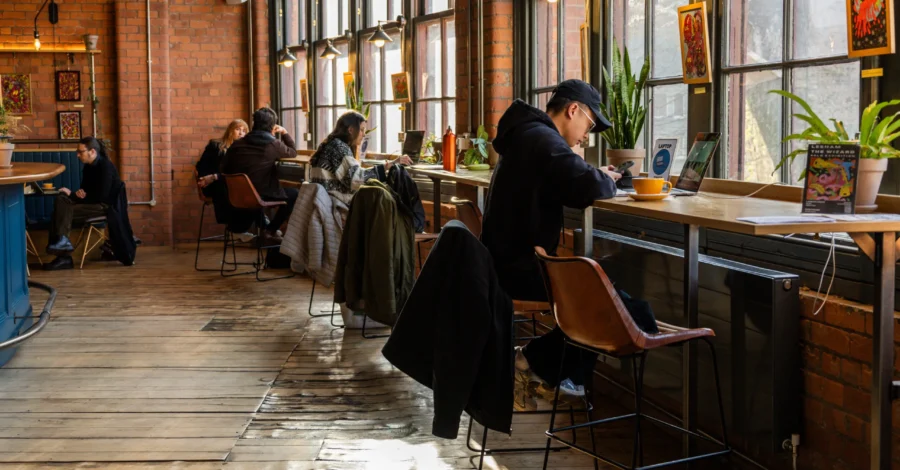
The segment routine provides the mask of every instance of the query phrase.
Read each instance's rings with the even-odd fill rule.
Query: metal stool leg
[[[31,239],[30,234],[26,229],[26,236],[27,246],[26,253],[29,253],[30,248],[30,253],[37,257],[39,264],[43,266],[43,263],[39,253],[34,243],[32,237]]]
[[[325,310],[319,311],[322,313],[317,314],[313,314],[312,311],[313,302],[317,280],[313,279],[312,291],[311,291],[309,304],[308,311],[309,316],[314,318],[321,317],[329,316],[329,315],[333,316],[334,310],[334,303],[333,303],[331,311]]]
[[[92,230],[88,229],[87,238],[84,246],[82,255],[79,269],[83,269],[83,266],[86,256],[88,252],[88,248],[90,244],[91,235],[91,231]]]
[[[206,237],[202,237],[205,210],[209,204],[203,203],[201,210],[200,222],[198,231],[194,269],[201,272],[212,272],[221,271],[221,269],[199,268],[199,252],[202,241],[217,241],[221,238],[224,238],[224,235],[218,235]],[[223,261],[224,263],[224,256]]]
[[[714,371],[714,376],[716,387],[720,419],[722,430],[723,441],[722,443],[726,449],[730,449],[728,437],[721,389],[719,373],[719,369],[717,363],[717,358],[714,346],[708,338],[703,338],[704,342],[706,342],[710,350]]]
[[[641,431],[640,427],[642,414],[641,413],[641,406],[643,395],[643,376],[646,357],[646,350],[638,357],[632,357],[633,371],[633,378],[635,395],[634,435],[631,468],[637,468],[638,461],[643,467],[643,445]]]
[[[364,315],[362,334],[363,338],[368,339],[385,338],[390,336],[390,334],[385,334],[367,335],[366,332],[366,326],[368,315]]]
[[[223,277],[230,277],[250,274],[254,274],[255,271],[236,272],[239,265],[251,265],[254,263],[238,263],[236,258],[235,241],[234,234],[226,228],[223,237],[223,254],[222,263],[220,267],[220,275]],[[232,253],[233,261],[229,262],[225,261],[229,246],[230,245]],[[224,266],[227,264],[231,265],[235,268],[226,271]],[[227,275],[226,272],[232,273]]]
[[[294,278],[295,274],[292,270],[290,274],[286,275],[263,278],[259,276],[260,271],[268,267],[266,263],[266,258],[263,254],[263,249],[268,249],[277,247],[281,245],[262,246],[261,238],[264,220],[261,216],[259,223],[257,225],[257,235],[256,239],[257,251],[257,261],[255,264],[255,276],[257,281],[264,282],[280,279]]]
[[[551,416],[549,426],[547,433],[548,437],[547,438],[544,457],[543,470],[547,469],[551,447],[551,439],[552,441],[551,432],[553,432],[559,399],[560,387],[557,385],[554,400],[552,407]],[[568,348],[568,342],[564,340],[563,351],[562,350],[558,379],[559,384],[563,379],[563,369],[565,362],[566,349]]]
[[[338,325],[334,323],[334,316],[336,303],[333,300],[332,306],[330,322],[333,327],[342,329],[345,328],[345,325]]]

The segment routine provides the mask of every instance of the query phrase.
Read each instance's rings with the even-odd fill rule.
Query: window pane
[[[653,0],[653,29],[652,33],[653,43],[653,56],[651,61],[652,71],[651,75],[655,78],[670,77],[682,75],[681,55],[679,36],[679,30],[677,8],[684,5],[684,0]],[[632,70],[637,74],[643,64],[632,58]]]
[[[384,21],[388,21],[388,0],[368,0],[369,9],[368,12],[368,27],[376,26],[379,20]]]
[[[328,38],[338,36],[340,33],[338,3],[331,0],[330,1],[320,2],[323,14],[322,21],[319,23],[323,26],[321,30],[322,34],[321,38]]]
[[[687,108],[688,86],[683,84],[669,85],[651,87],[653,115],[651,134],[654,141],[658,139],[673,138],[678,140],[671,174],[678,174],[683,166],[685,161],[688,148],[691,144],[687,135]]]
[[[782,19],[784,15],[783,0],[730,0],[729,5],[729,65],[757,64],[781,61],[783,56],[783,38],[784,34]]]
[[[341,10],[339,27],[338,34],[343,35],[344,31],[350,28],[350,11],[349,0],[341,0]]]
[[[452,126],[455,134],[458,134],[458,129],[456,121],[456,104],[455,100],[448,100],[443,102],[445,117],[443,121],[443,129],[437,129],[440,131],[435,133],[439,140],[444,132],[447,126]]]
[[[400,41],[399,34],[391,34],[392,42],[385,44],[382,49],[384,56],[385,66],[383,79],[385,86],[384,95],[386,101],[393,100],[393,94],[391,88],[391,75],[403,71],[403,67],[402,58],[400,52]]]
[[[317,77],[317,81],[315,85],[316,89],[316,98],[315,105],[319,106],[326,105],[330,105],[334,104],[334,91],[333,87],[334,81],[334,73],[333,60],[324,59],[320,57],[325,47],[320,47],[316,49]]]
[[[374,131],[368,134],[369,143],[368,146],[367,151],[382,152],[382,134],[383,130],[380,126],[382,121],[381,118],[381,107],[377,105],[373,105],[370,109],[370,113],[368,121],[368,129],[374,129]]]
[[[536,83],[537,87],[545,87],[558,83],[558,3],[552,3],[539,1],[536,6],[536,20],[537,24],[536,35],[536,46],[535,50],[536,56],[537,78]]]
[[[643,63],[645,52],[645,8],[643,0],[626,0],[625,9],[625,46],[627,47],[632,64]]]
[[[564,48],[564,78],[567,79],[573,78],[578,79],[583,79],[581,55],[581,27],[586,21],[586,17],[585,4],[584,0],[564,0],[563,4],[564,12],[565,39]]]
[[[383,123],[385,127],[386,135],[386,141],[382,152],[389,153],[400,152],[402,147],[402,143],[398,141],[398,134],[404,131],[402,124],[403,118],[399,104],[386,104],[384,110]]]
[[[348,44],[335,45],[341,51],[341,55],[334,59],[333,59],[336,69],[334,76],[334,81],[335,99],[334,103],[340,105],[346,105],[346,96],[344,90],[343,74],[349,71],[349,65]]]
[[[546,106],[552,93],[550,92],[540,93],[540,94],[536,95],[535,100],[534,106],[542,110],[546,110]]]
[[[428,14],[440,11],[451,9],[450,0],[425,0],[425,14]]]
[[[418,63],[421,69],[418,75],[418,96],[424,98],[440,97],[443,89],[442,80],[443,76],[442,69],[442,47],[441,22],[437,21],[420,25],[419,30]]]
[[[317,131],[316,142],[317,144],[323,141],[332,130],[335,122],[334,115],[332,108],[317,108]]]
[[[297,85],[297,80],[295,76],[295,70],[299,68],[299,63],[291,67],[279,66],[281,77],[281,107],[284,108],[299,106],[299,103],[295,100]]]
[[[442,120],[443,111],[440,101],[429,101],[425,102],[420,102],[417,106],[417,122],[416,129],[425,131],[425,135],[435,134],[437,136],[441,136],[446,128]]]
[[[780,175],[773,172],[782,154],[781,148],[782,130],[782,99],[768,91],[781,88],[782,80],[782,70],[768,70],[758,72],[730,75],[727,81],[727,108],[728,130],[727,151],[719,154],[728,156],[727,166],[729,179],[738,179],[748,181],[771,183],[781,181]]]
[[[285,0],[285,6],[284,15],[286,27],[284,35],[286,45],[292,45],[298,43],[299,26],[300,20],[299,0]]]
[[[456,96],[456,46],[455,23],[453,19],[445,20],[445,45],[446,62],[444,65],[444,80],[445,87],[443,96],[452,97]]]
[[[362,64],[361,68],[364,96],[364,102],[380,101],[382,98],[382,78],[383,74],[381,68],[382,61],[381,59],[382,49],[367,41],[362,41]]]
[[[813,110],[828,126],[833,128],[833,124],[828,119],[833,118],[843,123],[848,135],[852,138],[859,129],[860,104],[859,99],[859,78],[860,70],[858,61],[852,63],[794,69],[792,76],[792,92],[807,101]],[[798,156],[791,168],[790,180],[792,184],[799,184],[797,180],[806,164],[806,158]],[[808,124],[793,117],[791,125],[793,133],[799,133],[807,128]],[[802,112],[802,108],[793,105],[792,114]],[[801,148],[802,143],[791,143],[796,148]]]
[[[846,0],[794,0],[794,13],[793,50],[794,58],[801,59],[845,55],[847,51]]]

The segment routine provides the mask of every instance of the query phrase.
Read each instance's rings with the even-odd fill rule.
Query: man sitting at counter
[[[615,181],[621,177],[612,167],[595,169],[571,149],[586,140],[590,132],[600,132],[612,126],[599,109],[601,94],[588,83],[578,80],[566,80],[557,86],[544,112],[517,99],[502,116],[493,145],[501,156],[495,170],[483,217],[482,241],[492,255],[501,287],[514,299],[546,301],[547,295],[541,273],[534,254],[534,246],[540,246],[552,255],[556,253],[563,222],[563,207],[586,209],[596,200],[616,196]],[[535,409],[536,403],[528,390],[535,390],[542,396],[552,398],[556,385],[560,386],[561,398],[583,396],[583,383],[590,375],[597,357],[579,349],[579,354],[567,354],[560,383],[559,375],[564,336],[559,327],[517,350],[515,408],[522,410]]]
[[[49,242],[46,251],[58,257],[43,268],[49,270],[73,269],[74,263],[70,254],[75,250],[68,236],[74,219],[82,220],[105,215],[115,196],[113,189],[121,182],[115,165],[111,162],[102,143],[93,137],[86,137],[79,142],[76,152],[78,159],[84,164],[81,188],[73,193],[69,188],[61,187],[55,203],[49,231]]]

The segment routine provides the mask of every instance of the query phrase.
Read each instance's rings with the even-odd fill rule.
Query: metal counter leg
[[[684,225],[684,296],[683,301],[684,315],[687,328],[698,328],[698,313],[699,227],[695,225]],[[697,351],[695,342],[691,341],[684,344],[683,367],[683,427],[690,431],[696,431],[697,389]],[[693,455],[694,447],[689,434],[685,434],[683,441],[683,452],[686,458]]]
[[[873,311],[873,348],[871,422],[871,470],[890,469],[892,464],[891,456],[892,440],[892,420],[891,403],[893,387],[894,343],[894,320],[896,240],[896,232],[872,234],[875,241],[875,291]]]

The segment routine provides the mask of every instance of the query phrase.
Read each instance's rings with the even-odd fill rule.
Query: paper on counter
[[[837,221],[829,216],[798,216],[771,216],[747,217],[737,218],[738,221],[746,222],[761,225],[776,225],[783,224],[806,223],[832,223]]]

